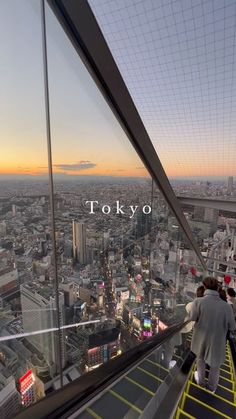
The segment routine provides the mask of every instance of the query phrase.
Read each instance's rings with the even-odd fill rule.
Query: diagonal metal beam
[[[203,198],[191,197],[187,197],[177,196],[179,203],[183,205],[190,205],[207,208],[211,208],[219,210],[232,212],[236,213],[236,201],[225,200],[211,199]]]
[[[164,170],[138,112],[105,40],[98,24],[87,1],[85,0],[47,0],[58,19],[97,85],[104,97],[125,131],[130,141],[152,177],[158,186],[171,210],[185,234],[191,246],[195,251],[204,269],[206,269],[206,265],[199,248],[195,241],[190,228]]]

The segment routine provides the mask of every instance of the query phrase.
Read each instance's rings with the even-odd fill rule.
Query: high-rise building
[[[204,217],[204,221],[211,222],[217,225],[219,216],[219,210],[211,208],[205,208]]]
[[[204,207],[194,206],[194,210],[193,219],[199,221],[203,221],[204,219],[205,209]]]
[[[82,264],[85,264],[87,260],[86,236],[86,225],[83,223],[78,222],[73,220],[72,226],[73,234],[73,257],[75,261],[77,261]]]
[[[14,266],[9,266],[5,268],[0,268],[0,294],[2,297],[9,293],[11,293],[16,290],[18,289],[19,285],[18,273],[17,269],[14,268]]]
[[[36,283],[29,283],[21,285],[21,296],[22,312],[24,332],[42,331],[46,329],[51,329],[57,327],[56,318],[56,301],[53,288],[49,286],[34,284]],[[27,340],[42,353],[46,361],[51,368],[51,374],[55,374],[59,369],[59,356],[58,339],[60,339],[60,344],[62,351],[62,367],[64,367],[66,363],[66,357],[65,338],[62,331],[60,334],[60,338],[57,332],[50,332],[46,333],[41,333],[27,337]],[[59,316],[61,324],[63,324],[64,316],[64,294],[59,291]]]
[[[137,216],[136,233],[136,237],[139,238],[143,237],[148,234],[150,233],[152,225],[152,218],[151,214],[138,213]]]
[[[15,216],[17,212],[16,206],[14,203],[12,206],[12,215]]]
[[[4,249],[0,249],[0,293],[1,297],[5,296],[6,294],[11,293],[19,287],[18,271],[17,270],[14,263],[12,258],[10,252]]]
[[[6,235],[6,225],[5,221],[2,221],[0,224],[0,237],[5,237]]]
[[[20,396],[16,388],[15,381],[14,377],[12,375],[6,376],[2,371],[0,374],[0,409],[1,413],[0,416],[2,419],[13,418],[19,411],[21,407],[21,403]]]
[[[233,176],[229,176],[228,178],[227,187],[227,194],[230,194],[228,195],[232,194],[233,190]]]

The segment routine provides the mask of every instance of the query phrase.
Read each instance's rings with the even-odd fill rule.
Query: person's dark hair
[[[229,288],[227,289],[227,293],[230,297],[234,297],[235,298],[236,297],[236,293],[233,288]]]
[[[205,289],[204,285],[202,285],[198,287],[196,293],[197,297],[200,298],[198,297],[203,297]]]
[[[219,288],[219,292],[218,290],[220,298],[224,301],[227,302],[227,297],[226,292],[223,288]]]
[[[212,277],[208,276],[210,277],[206,277],[203,281],[203,284],[206,289],[213,290],[217,291],[218,289],[218,282],[216,278]]]

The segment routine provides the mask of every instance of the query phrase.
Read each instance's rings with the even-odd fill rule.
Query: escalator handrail
[[[41,419],[48,418],[52,419],[61,418],[69,410],[76,406],[76,409],[80,409],[83,405],[93,398],[101,391],[133,367],[157,348],[176,334],[189,322],[187,321],[175,324],[169,327],[165,330],[139,344],[135,347],[128,350],[119,356],[102,365],[98,368],[83,375],[72,382],[57,390],[50,394],[33,405],[21,411],[14,419],[30,419],[34,418]]]

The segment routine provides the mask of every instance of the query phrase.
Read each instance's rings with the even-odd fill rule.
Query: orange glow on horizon
[[[61,170],[55,166],[53,169],[53,173],[57,174],[74,175],[72,176],[79,175],[109,176],[124,177],[149,177],[150,175],[144,166],[123,168],[103,165],[100,165],[93,168],[77,170]],[[174,177],[205,176],[225,176],[236,175],[235,165],[227,167],[219,167],[216,165],[208,166],[207,168],[203,167],[187,165],[186,167],[176,167],[169,164],[167,165],[163,165],[168,177]],[[0,175],[24,175],[39,176],[48,174],[48,168],[45,166],[36,166],[28,167],[11,166],[0,169]]]
[[[53,168],[53,174],[77,175],[113,176],[122,177],[148,177],[149,175],[145,167],[124,168],[124,169],[108,167],[104,165],[104,167],[95,167],[90,169],[72,170],[61,170],[57,168]],[[12,166],[5,169],[0,169],[0,175],[29,175],[33,176],[48,175],[48,167],[37,167],[39,166],[33,167],[16,167]]]

